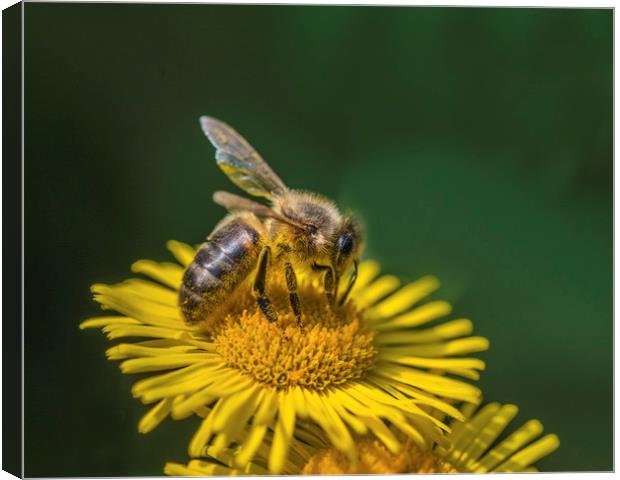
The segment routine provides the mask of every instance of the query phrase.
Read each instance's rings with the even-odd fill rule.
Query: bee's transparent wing
[[[273,194],[279,194],[285,192],[286,188],[282,181],[246,140],[227,124],[212,117],[202,116],[199,121],[204,132],[216,149],[216,159],[219,166],[233,183],[251,195],[271,198]]]

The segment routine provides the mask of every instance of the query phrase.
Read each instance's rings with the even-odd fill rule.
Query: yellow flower
[[[558,437],[552,433],[538,439],[544,429],[538,420],[531,420],[501,441],[496,441],[519,410],[516,406],[491,403],[482,408],[464,422],[453,422],[453,429],[448,438],[451,446],[447,448],[428,442],[428,447],[420,447],[407,440],[399,452],[393,453],[373,437],[367,436],[354,439],[360,456],[355,467],[343,454],[333,447],[326,447],[324,441],[315,438],[313,446],[302,444],[300,449],[297,443],[291,449],[294,453],[285,474],[391,474],[414,473],[479,473],[502,472],[533,472],[538,470],[532,465],[559,447]],[[232,450],[212,452],[216,461],[208,459],[192,460],[186,465],[168,462],[163,469],[167,475],[190,476],[250,474],[263,475],[267,473],[265,458],[259,456],[243,469],[237,469],[232,462]],[[464,413],[469,416],[476,407],[469,403]]]
[[[411,308],[439,287],[435,277],[425,277],[401,287],[400,281],[392,275],[379,276],[378,263],[369,260],[361,264],[357,283],[344,307],[331,307],[314,275],[300,275],[298,289],[303,309],[304,331],[299,330],[288,305],[288,293],[281,278],[273,278],[266,288],[280,314],[277,324],[272,324],[261,314],[249,288],[241,287],[231,296],[221,319],[206,326],[187,326],[176,303],[184,267],[192,261],[196,250],[173,240],[167,245],[180,264],[140,260],[131,267],[134,272],[145,274],[161,283],[134,278],[115,285],[93,285],[92,290],[103,308],[117,311],[122,315],[95,318],[82,322],[81,328],[102,327],[109,339],[132,338],[131,343],[122,343],[107,350],[109,360],[123,360],[120,366],[124,373],[161,372],[136,382],[131,392],[144,403],[154,405],[139,422],[139,431],[149,432],[168,416],[179,420],[195,413],[205,418],[188,445],[190,457],[203,457],[207,451],[224,452],[231,445],[237,445],[232,463],[238,468],[246,468],[259,450],[266,448],[267,470],[278,474],[292,465],[287,455],[292,444],[302,444],[293,437],[296,432],[304,442],[323,435],[354,464],[358,459],[353,435],[374,435],[393,453],[400,451],[401,441],[387,425],[394,426],[403,437],[421,446],[430,438],[439,443],[449,428],[432,411],[458,419],[465,418],[452,404],[459,401],[477,403],[480,399],[480,389],[450,376],[477,379],[484,362],[466,355],[488,349],[487,339],[473,336],[471,320],[458,319],[429,326],[425,325],[450,313],[452,307],[444,301],[433,301]],[[305,420],[309,428],[297,428]],[[137,342],[136,337],[150,338]]]

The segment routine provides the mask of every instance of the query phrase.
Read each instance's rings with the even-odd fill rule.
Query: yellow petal
[[[403,394],[409,397],[414,399],[417,403],[430,406],[445,413],[458,420],[463,421],[465,418],[459,410],[453,406],[441,400],[436,397],[423,392],[420,390],[405,384],[396,382],[396,383],[387,382],[380,377],[369,375],[367,381],[374,383],[380,388],[384,389],[397,398],[401,398]]]
[[[381,366],[377,365],[374,371],[375,374],[392,381],[396,380],[428,392],[459,400],[475,403],[480,399],[480,390],[472,385],[453,379],[438,375],[428,373],[412,368],[381,362]]]
[[[164,474],[171,476],[203,476],[207,474],[202,471],[191,469],[184,465],[176,463],[170,462],[166,462],[164,469]]]
[[[391,320],[383,322],[375,322],[374,328],[381,332],[391,330],[415,327],[447,315],[451,312],[452,308],[450,304],[444,301],[433,301],[418,307],[411,311],[398,316]],[[403,339],[403,344],[407,341]]]
[[[123,316],[106,316],[102,317],[94,317],[86,320],[79,324],[80,329],[104,327],[108,325],[138,325],[141,323],[139,321],[134,319]]]
[[[338,414],[334,411],[329,402],[325,401],[320,394],[312,391],[304,391],[306,399],[308,404],[310,416],[318,423],[325,432],[334,446],[345,454],[354,466],[357,462],[357,455],[353,441],[347,428]]]
[[[537,420],[530,420],[525,424],[486,454],[479,462],[480,468],[490,472],[495,467],[532,440],[540,435],[543,430],[542,424]]]
[[[516,453],[508,460],[499,466],[493,471],[498,472],[516,472],[523,471],[532,464],[556,450],[559,446],[559,439],[555,434],[550,434],[540,439]]]
[[[217,417],[214,421],[213,426],[213,432],[219,432],[224,430],[231,424],[241,424],[245,425],[243,418],[249,418],[254,412],[262,397],[262,392],[256,384],[249,384],[248,388],[236,394],[226,398]],[[246,415],[247,411],[250,414]],[[251,406],[254,408],[249,408]]]
[[[374,320],[391,317],[405,311],[425,297],[429,295],[438,288],[439,282],[436,277],[426,276],[405,286],[376,305],[367,311],[367,315],[370,320]]]
[[[169,414],[173,402],[173,398],[165,398],[147,412],[141,419],[138,426],[139,433],[147,433],[151,431],[163,421]]]
[[[181,367],[196,363],[202,363],[208,360],[214,360],[212,354],[208,353],[188,353],[186,354],[175,354],[163,356],[136,358],[130,359],[122,362],[120,366],[123,373],[137,373],[164,370]]]
[[[267,431],[267,427],[271,425],[277,411],[278,405],[277,396],[270,390],[264,389],[264,396],[252,421],[252,425],[250,433],[242,445],[234,461],[235,466],[242,468],[248,464],[260,446]]]
[[[181,330],[195,330],[195,328],[186,325],[176,304],[171,305],[167,305],[147,299],[142,298],[121,284],[117,285],[109,286],[101,284],[96,284],[90,287],[94,294],[95,300],[101,303],[104,308],[115,310],[129,317],[139,320],[144,324],[176,329]]]
[[[464,450],[462,456],[461,463],[466,465],[468,470],[472,470],[472,466],[475,465],[480,456],[486,451],[512,420],[516,415],[519,409],[514,405],[508,404],[501,407],[489,420],[476,435],[475,441],[472,441]]]
[[[205,446],[211,437],[212,435],[212,431],[213,423],[219,412],[223,403],[223,399],[220,399],[202,422],[200,426],[190,441],[188,448],[188,453],[190,457],[198,457],[202,456]]]
[[[141,273],[161,282],[162,283],[176,290],[179,289],[184,271],[182,267],[177,264],[166,262],[162,262],[160,263],[149,260],[139,260],[133,264],[131,268],[134,273]]]
[[[200,378],[201,376],[212,377],[212,373],[213,369],[204,363],[198,363],[173,371],[158,375],[154,375],[143,379],[135,383],[132,388],[132,394],[136,397],[140,396],[152,389],[172,384],[189,380],[193,378]]]
[[[175,240],[171,240],[166,243],[167,248],[182,265],[186,267],[192,262],[196,253],[196,250],[187,244]]]
[[[269,456],[269,471],[273,474],[277,474],[282,471],[289,447],[293,434],[295,422],[295,408],[293,396],[285,392],[280,392],[280,407],[273,441]]]
[[[359,291],[355,296],[356,305],[360,309],[364,309],[372,305],[385,296],[398,288],[400,284],[400,280],[396,277],[392,275],[384,275],[370,284],[364,289]]]
[[[489,345],[488,338],[473,336],[439,343],[413,345],[407,346],[394,346],[382,348],[382,351],[388,352],[392,355],[397,354],[407,357],[411,356],[436,358],[457,355],[462,355],[484,351],[488,349]]]
[[[375,328],[380,332],[376,337],[377,344],[389,345],[392,344],[416,344],[437,342],[454,338],[470,335],[473,330],[473,325],[470,319],[455,319],[430,328],[423,329],[409,330],[383,331],[387,324],[378,324]]]
[[[431,369],[439,369],[454,372],[461,369],[472,369],[483,370],[486,364],[481,360],[473,358],[430,358],[410,356],[402,356],[397,353],[390,353],[387,348],[385,353],[381,353],[378,358],[398,364]]]
[[[178,303],[178,292],[151,281],[137,278],[132,278],[119,283],[107,286],[114,289],[121,294],[126,294],[133,297],[140,297],[145,301],[152,302],[171,307],[177,307]]]
[[[165,356],[196,351],[195,347],[191,345],[182,345],[170,346],[163,348],[145,346],[137,344],[123,343],[110,348],[106,352],[106,357],[110,360],[118,360],[135,357],[144,357]]]
[[[126,337],[139,337],[162,338],[181,340],[192,337],[188,335],[188,332],[184,332],[173,328],[168,328],[156,327],[148,325],[121,325],[116,324],[112,325],[108,325],[102,330],[105,332],[109,340]]]
[[[451,435],[452,447],[450,453],[451,462],[457,465],[466,464],[468,459],[463,457],[465,452],[470,444],[476,439],[478,435],[497,413],[500,409],[499,403],[495,402],[486,405],[477,412],[475,416],[466,422],[461,429]]]

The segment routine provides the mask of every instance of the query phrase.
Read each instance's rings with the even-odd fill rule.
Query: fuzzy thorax
[[[301,260],[306,261],[311,258],[317,258],[328,256],[333,249],[338,229],[342,222],[342,217],[334,203],[326,198],[314,193],[290,190],[280,196],[274,198],[272,209],[303,228],[299,228],[276,221],[271,222],[269,227],[271,236],[277,245],[287,245],[291,248],[291,252]]]

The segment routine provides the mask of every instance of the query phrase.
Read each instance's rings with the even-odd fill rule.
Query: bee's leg
[[[265,283],[267,267],[271,253],[269,247],[265,247],[262,251],[259,258],[257,271],[253,286],[253,291],[256,296],[258,305],[263,313],[269,321],[274,322],[277,320],[277,314],[273,305],[266,295],[265,292]]]
[[[347,287],[339,301],[339,305],[343,305],[351,291],[357,279],[358,275],[358,263],[355,259],[353,263],[354,268],[349,280]]]
[[[332,266],[324,265],[320,265],[315,263],[312,268],[317,271],[325,271],[324,280],[324,288],[327,299],[330,305],[334,304],[335,279],[335,275],[334,270]]]
[[[299,298],[297,292],[297,281],[295,273],[293,267],[288,261],[285,265],[285,270],[287,289],[288,289],[291,307],[294,313],[296,318],[297,326],[301,329],[303,329],[303,325],[301,319],[301,308]]]

